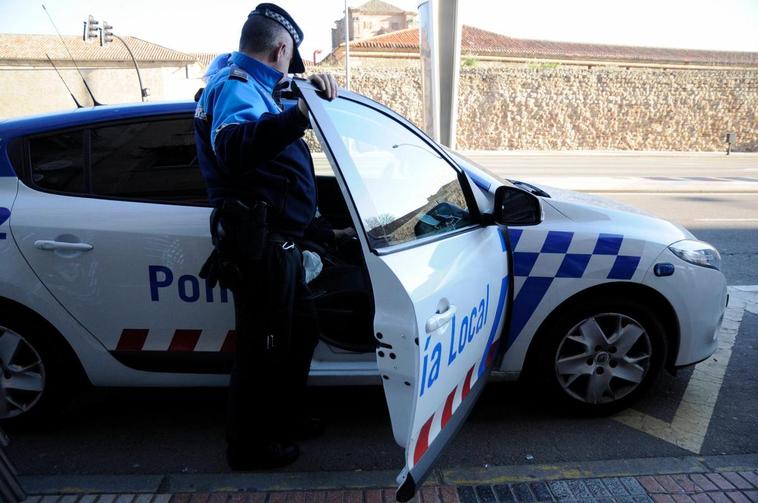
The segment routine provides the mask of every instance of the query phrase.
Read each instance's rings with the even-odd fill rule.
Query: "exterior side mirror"
[[[540,224],[543,219],[543,213],[540,199],[534,195],[521,189],[511,186],[504,185],[497,188],[495,194],[493,219],[497,223],[503,225],[532,226]]]

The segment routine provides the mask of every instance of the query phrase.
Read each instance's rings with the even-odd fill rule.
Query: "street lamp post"
[[[96,21],[91,14],[85,22],[85,28],[84,32],[87,39],[99,38],[101,47],[102,47],[113,41],[114,36],[123,44],[132,60],[137,74],[141,98],[143,103],[149,95],[149,89],[144,87],[142,82],[141,73],[135,57],[129,46],[123,38],[113,33],[113,26],[104,21],[100,27],[98,21]]]

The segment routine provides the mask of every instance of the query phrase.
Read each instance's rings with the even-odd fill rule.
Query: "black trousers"
[[[301,251],[290,242],[271,240],[266,244],[261,260],[240,264],[242,280],[237,288],[233,289],[236,327],[236,344],[234,365],[231,376],[227,415],[227,443],[238,448],[251,449],[251,454],[270,443],[291,441],[296,423],[304,416],[305,389],[313,352],[319,338],[315,309],[305,282]]]

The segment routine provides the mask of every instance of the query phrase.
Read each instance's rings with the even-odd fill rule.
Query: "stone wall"
[[[510,66],[462,68],[459,90],[458,148],[493,150],[637,150],[720,151],[725,149],[724,135],[728,132],[736,132],[737,142],[734,151],[758,151],[758,70],[674,70],[641,68],[514,65]],[[421,81],[418,65],[402,68],[356,68],[351,71],[351,88],[387,105],[419,125],[422,117]],[[342,68],[329,69],[341,79]]]

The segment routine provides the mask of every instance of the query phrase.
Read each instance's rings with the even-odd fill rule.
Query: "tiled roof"
[[[350,9],[354,12],[359,11],[365,13],[400,13],[404,12],[403,9],[389,3],[379,0],[371,0],[357,7]]]
[[[518,39],[464,25],[461,40],[461,50],[463,54],[477,56],[495,56],[534,59],[562,59],[592,61],[613,61],[637,63],[711,65],[758,66],[758,53],[641,47]],[[417,52],[419,48],[419,37],[418,28],[411,28],[351,42],[351,50],[361,51],[406,52]]]
[[[47,61],[46,53],[55,61],[70,61],[70,57],[57,35],[19,34],[1,33],[0,38],[0,61]],[[101,47],[98,41],[84,42],[81,36],[69,35],[63,35],[66,45],[77,63],[86,62],[109,62],[132,61],[123,44],[116,39],[105,47]],[[187,54],[160,46],[135,37],[125,36],[126,41],[138,62],[180,62],[184,64],[194,62],[196,58]]]
[[[201,53],[189,53],[187,54],[196,60],[201,69],[205,70],[210,64],[213,60],[218,54],[216,53],[211,53],[203,52]]]

